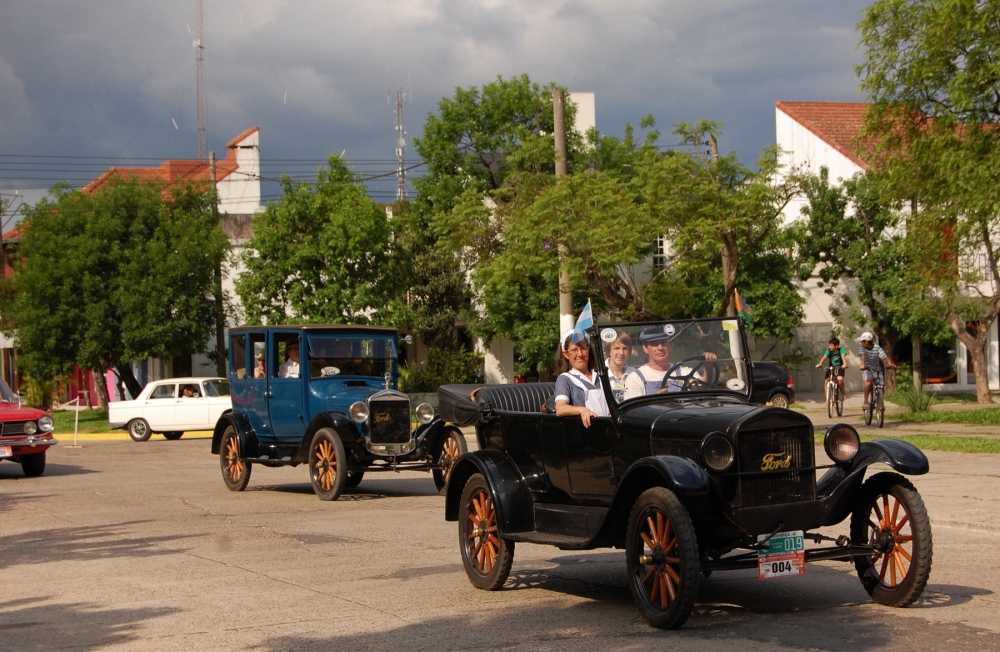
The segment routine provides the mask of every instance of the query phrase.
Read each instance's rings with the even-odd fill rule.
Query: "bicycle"
[[[844,399],[840,391],[840,386],[836,375],[831,372],[827,382],[827,401],[828,417],[831,419],[835,410],[838,417],[843,415]]]
[[[884,422],[884,415],[885,411],[884,400],[884,371],[874,372],[871,396],[864,412],[865,425],[871,425],[873,418],[877,417],[877,426],[882,429]]]

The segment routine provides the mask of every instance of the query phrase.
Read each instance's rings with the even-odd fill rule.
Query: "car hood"
[[[805,416],[789,410],[746,403],[738,399],[723,397],[700,398],[691,397],[623,408],[621,416],[622,425],[636,429],[648,429],[653,439],[685,437],[700,438],[712,431],[728,432],[733,425],[763,419],[775,425],[811,423]]]
[[[35,420],[47,413],[38,409],[27,407],[21,407],[14,403],[0,403],[0,421],[20,421]]]
[[[361,380],[328,380],[322,383],[310,383],[310,391],[317,397],[324,401],[328,410],[346,411],[352,403],[364,400],[376,393],[384,390],[385,385],[384,381],[378,380],[367,381]]]

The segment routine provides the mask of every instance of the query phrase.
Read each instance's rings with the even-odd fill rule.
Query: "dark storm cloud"
[[[812,0],[566,0],[433,0],[332,2],[316,0],[205,0],[209,148],[221,153],[227,140],[251,125],[260,125],[265,174],[278,174],[281,160],[304,159],[316,162],[347,149],[348,159],[383,161],[356,167],[364,173],[392,171],[395,142],[393,108],[386,91],[412,85],[413,101],[405,106],[409,136],[418,135],[427,112],[455,89],[526,72],[537,82],[555,81],[572,89],[597,93],[598,126],[604,133],[620,133],[624,123],[653,113],[665,132],[675,122],[707,118],[726,122],[722,146],[749,161],[774,138],[775,100],[859,100],[853,67],[859,60],[855,27],[865,2]],[[136,0],[70,2],[51,0],[5,0],[0,6],[0,154],[70,156],[166,159],[197,155],[194,29],[194,0],[163,2]],[[18,184],[9,165],[0,166],[0,192]],[[94,173],[65,168],[64,176],[79,184]]]

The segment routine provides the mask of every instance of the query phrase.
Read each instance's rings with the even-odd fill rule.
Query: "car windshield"
[[[747,396],[750,390],[741,330],[738,320],[722,319],[603,325],[597,327],[603,356],[600,362],[608,371],[614,398],[619,403],[636,397],[657,394],[709,391],[728,391]]]
[[[230,396],[230,391],[229,382],[225,380],[208,380],[204,382],[204,392],[205,396],[213,397],[222,396]]]
[[[310,377],[317,378],[348,375],[353,376],[372,376],[381,378],[392,370],[392,364],[396,357],[395,345],[391,338],[383,338],[339,336],[310,336],[309,341],[309,355]]]
[[[0,401],[11,403],[15,403],[19,401],[16,396],[8,385],[4,380],[0,379]]]

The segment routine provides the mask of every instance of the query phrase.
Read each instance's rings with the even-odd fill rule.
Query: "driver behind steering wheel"
[[[674,329],[670,324],[663,326],[653,326],[643,329],[638,338],[647,357],[647,363],[641,366],[626,378],[624,399],[653,394],[680,392],[684,387],[686,382],[695,376],[695,369],[684,367],[671,369],[670,358]],[[704,352],[704,360],[715,360],[717,356],[711,352]],[[665,379],[669,370],[671,376]]]

